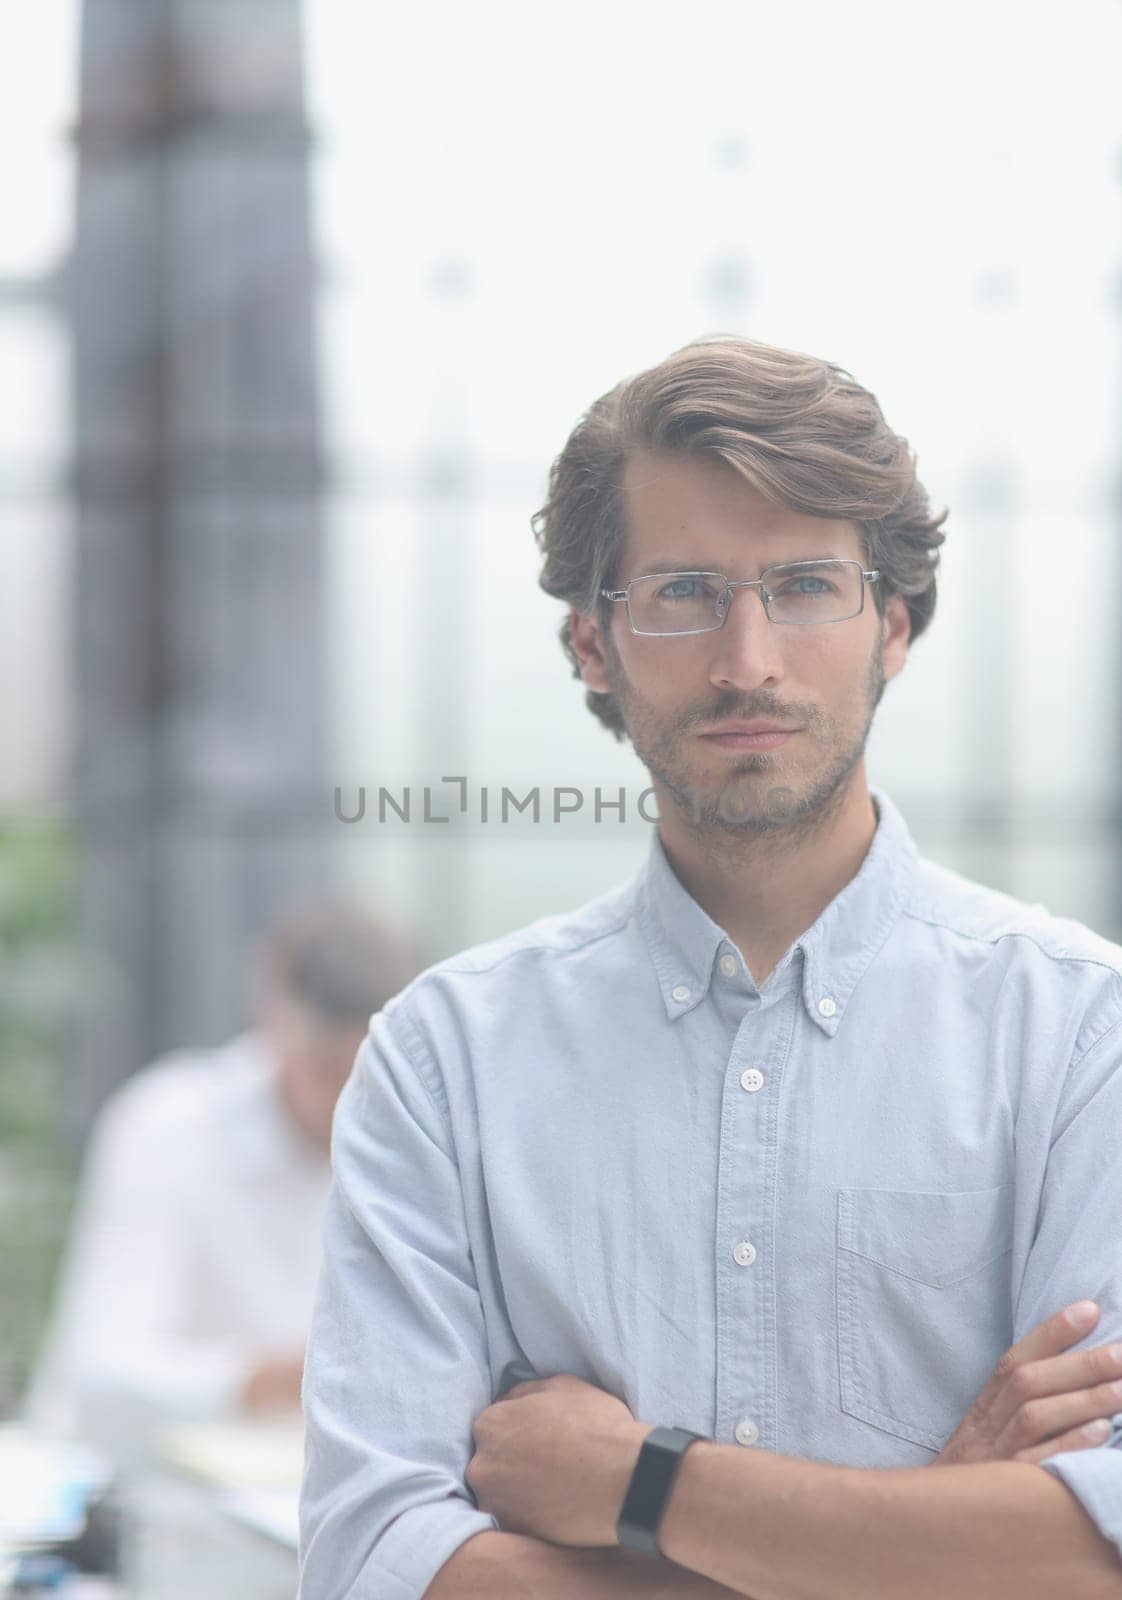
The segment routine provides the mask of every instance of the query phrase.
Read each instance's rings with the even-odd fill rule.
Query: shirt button
[[[732,1252],[735,1262],[741,1266],[750,1266],[756,1259],[757,1251],[750,1241],[745,1240],[737,1243]]]
[[[759,1429],[750,1418],[743,1418],[736,1423],[734,1430],[734,1436],[738,1444],[745,1446],[753,1446],[759,1438]]]
[[[741,1075],[740,1080],[742,1088],[750,1093],[756,1092],[762,1087],[765,1080],[763,1073],[758,1069],[754,1067],[746,1069]]]
[[[826,996],[818,1001],[818,1010],[821,1015],[825,1017],[833,1016],[836,1013],[837,1007],[835,1000],[830,996]]]
[[[680,1002],[688,1000],[690,996],[690,991],[688,987],[684,985],[676,985],[672,991],[672,998],[676,1001]]]
[[[725,954],[720,959],[719,965],[722,973],[727,977],[733,977],[737,969],[736,959],[730,954]]]

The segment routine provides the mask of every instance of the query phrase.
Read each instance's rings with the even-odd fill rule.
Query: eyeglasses
[[[878,581],[879,571],[865,571],[858,560],[821,559],[780,564],[766,569],[758,580],[730,581],[722,574],[713,572],[680,572],[648,574],[632,580],[624,589],[599,591],[607,601],[625,601],[631,632],[644,635],[696,634],[721,629],[728,615],[734,589],[757,588],[767,616],[774,623],[803,626],[844,621],[863,612],[866,584]]]

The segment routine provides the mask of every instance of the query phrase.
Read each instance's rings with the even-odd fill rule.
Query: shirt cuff
[[[451,1496],[443,1500],[414,1506],[398,1515],[381,1536],[373,1553],[371,1567],[378,1577],[378,1584],[370,1592],[370,1600],[421,1600],[437,1572],[460,1546],[473,1536],[484,1531],[499,1531],[499,1524],[493,1516],[477,1509],[458,1496]],[[355,1591],[366,1599],[366,1589],[360,1588]]]
[[[1101,1446],[1075,1451],[1064,1451],[1040,1461],[1039,1465],[1061,1480],[1077,1499],[1104,1537],[1113,1542],[1122,1558],[1122,1411],[1112,1417],[1112,1432],[1108,1441]]]

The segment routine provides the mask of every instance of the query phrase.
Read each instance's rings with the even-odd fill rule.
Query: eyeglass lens
[[[836,560],[771,567],[760,577],[768,596],[767,608],[772,621],[799,624],[836,621],[859,613],[863,600],[862,568],[857,561]],[[721,627],[733,594],[719,574],[695,572],[643,576],[630,583],[629,607],[632,626],[638,631],[653,633],[700,632]]]

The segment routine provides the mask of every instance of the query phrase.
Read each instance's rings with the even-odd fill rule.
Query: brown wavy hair
[[[869,565],[883,575],[872,591],[879,612],[891,594],[905,598],[913,641],[925,630],[935,610],[937,557],[947,510],[933,515],[907,441],[888,427],[875,396],[836,363],[732,335],[695,339],[651,368],[625,379],[593,403],[577,423],[550,469],[547,501],[530,521],[544,560],[539,586],[585,616],[595,612],[606,629],[610,607],[599,590],[614,587],[625,518],[621,489],[624,464],[636,449],[713,457],[730,465],[768,498],[795,511],[857,523]],[[587,690],[586,705],[619,740],[627,736],[614,695]],[[560,628],[560,640],[577,678],[581,676],[567,614]]]

